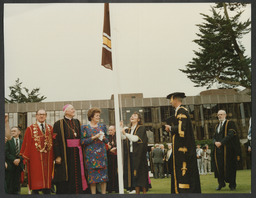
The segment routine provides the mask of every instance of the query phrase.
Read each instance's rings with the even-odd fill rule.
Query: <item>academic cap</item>
[[[172,93],[168,95],[167,94],[167,99],[170,99],[173,95],[173,98],[177,98],[175,97],[181,98],[185,98],[185,96],[186,98],[185,93],[181,92],[176,92]]]

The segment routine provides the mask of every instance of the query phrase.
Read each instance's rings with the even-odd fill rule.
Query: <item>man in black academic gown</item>
[[[167,99],[170,99],[170,103],[175,109],[175,113],[173,123],[167,123],[165,127],[165,131],[171,132],[172,140],[173,152],[172,156],[173,164],[172,170],[173,174],[171,176],[172,179],[171,192],[176,194],[181,193],[201,193],[200,179],[199,176],[197,165],[195,142],[192,126],[188,110],[185,107],[181,106],[182,102],[182,99],[186,97],[184,93],[180,92],[175,92],[167,96]]]
[[[215,177],[218,178],[218,183],[219,185],[216,189],[217,191],[226,186],[225,182],[229,183],[229,188],[234,191],[236,187],[236,171],[237,163],[241,157],[241,150],[239,138],[234,121],[226,120],[226,112],[223,110],[219,110],[218,113],[219,124],[216,125],[215,132],[213,139],[214,143],[214,149],[213,153],[214,155],[213,160],[214,158],[214,163]]]

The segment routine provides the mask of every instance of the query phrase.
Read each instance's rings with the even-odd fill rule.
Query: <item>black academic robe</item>
[[[114,153],[110,152],[111,149],[116,148],[116,136],[109,135],[109,142],[111,146],[111,148],[107,150],[108,162],[108,176],[109,180],[107,184],[107,190],[110,194],[112,191],[119,192],[118,178],[117,161],[117,152]]]
[[[147,155],[146,157],[147,152],[147,148],[148,140],[146,132],[145,127],[140,125],[135,128],[133,135],[136,135],[140,138],[137,142],[133,142],[133,163],[131,163],[130,154],[130,142],[127,137],[123,142],[124,150],[124,186],[127,190],[131,190],[135,187],[144,187],[148,188],[148,174]],[[126,133],[130,134],[131,132],[131,128],[127,128],[129,129],[126,129]]]
[[[56,136],[54,139],[54,160],[59,156],[61,157],[61,164],[55,164],[54,175],[54,182],[56,185],[56,194],[78,194],[83,193],[81,175],[80,159],[79,154],[79,149],[76,147],[67,147],[67,139],[80,139],[81,134],[81,130],[80,121],[76,119],[69,120],[65,118],[55,122],[53,129],[54,136]],[[77,135],[75,137],[74,131]]]
[[[6,190],[7,190],[6,193],[11,194],[18,194],[20,191],[20,184],[21,172],[23,171],[24,167],[23,160],[22,156],[16,155],[16,144],[14,138],[13,138],[5,143],[5,157],[7,165],[7,168],[5,172]],[[20,159],[20,162],[18,166],[17,166],[12,162],[16,159]],[[20,151],[22,144],[22,140],[20,140],[20,144],[19,149]]]
[[[174,118],[172,118],[173,122],[171,129],[172,143],[172,159],[173,165],[172,169],[173,174],[171,175],[172,179],[172,183],[171,192],[176,194],[181,193],[201,193],[200,179],[197,166],[196,151],[194,135],[190,118],[188,110],[185,107],[181,106],[178,110]]]
[[[235,186],[236,172],[238,161],[242,160],[241,159],[241,148],[240,144],[239,137],[235,124],[233,121],[226,120],[221,128],[219,133],[217,132],[219,125],[220,124],[216,125],[215,132],[214,136],[213,137],[214,146],[213,155],[214,155],[213,160],[213,168],[215,172],[215,177],[217,178],[222,177],[226,181],[224,182],[230,183]],[[215,142],[221,142],[222,146],[218,149],[215,145]]]

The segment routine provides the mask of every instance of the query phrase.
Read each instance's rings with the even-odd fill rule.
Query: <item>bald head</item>
[[[219,121],[224,121],[226,118],[226,111],[224,110],[219,110],[217,114]]]
[[[111,125],[109,128],[109,135],[115,135],[115,126]]]

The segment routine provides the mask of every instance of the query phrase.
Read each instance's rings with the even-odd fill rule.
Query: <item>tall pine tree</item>
[[[245,49],[241,42],[241,38],[246,34],[250,32],[251,21],[240,22],[240,18],[243,12],[242,10],[245,4],[237,3],[219,3],[211,9],[212,13],[212,16],[202,14],[204,21],[203,23],[198,25],[200,33],[196,34],[199,38],[192,41],[199,45],[199,51],[194,51],[195,57],[186,65],[186,69],[179,69],[183,72],[186,73],[189,79],[196,84],[195,87],[206,86],[208,90],[213,84],[217,83],[220,88],[233,88],[241,86],[245,88],[251,89],[251,58],[245,55]],[[233,11],[233,17],[228,15]]]

